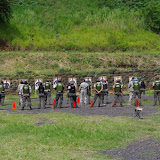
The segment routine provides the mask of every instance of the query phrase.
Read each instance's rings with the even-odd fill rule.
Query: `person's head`
[[[83,78],[83,82],[86,82],[85,78],[84,80]]]
[[[97,78],[96,82],[100,82],[99,78],[98,80]]]
[[[47,79],[46,82],[49,82],[49,79]]]
[[[42,86],[42,82],[40,82],[40,86]]]
[[[119,79],[117,79],[116,82],[119,83],[122,81]]]
[[[103,80],[103,82],[106,82],[106,80]]]
[[[135,77],[132,77],[131,81],[134,81]]]
[[[159,77],[155,77],[155,80],[159,80]]]
[[[22,79],[20,83],[20,84],[24,84]]]
[[[25,80],[24,84],[28,84],[27,80],[26,82]]]
[[[138,81],[137,77],[136,79],[135,77],[134,81]]]
[[[61,81],[61,79],[58,79],[59,84]]]
[[[1,81],[1,84],[3,84],[3,81]]]
[[[142,79],[141,77],[141,81],[144,81],[143,77]]]
[[[74,82],[72,81],[71,80],[70,85],[74,85]]]

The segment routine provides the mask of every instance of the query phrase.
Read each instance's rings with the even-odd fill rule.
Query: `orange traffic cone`
[[[74,99],[73,102],[73,106],[75,109],[76,105]]]
[[[117,107],[117,104],[115,104],[115,107]]]
[[[80,104],[80,101],[78,96],[77,100],[77,104]]]
[[[55,102],[55,98],[53,102],[52,108],[54,108]]]
[[[12,109],[16,109],[15,102],[14,100],[13,103]]]
[[[91,106],[92,108],[93,102],[93,100],[91,100],[90,108]]]
[[[139,106],[138,98],[136,98],[136,106]]]

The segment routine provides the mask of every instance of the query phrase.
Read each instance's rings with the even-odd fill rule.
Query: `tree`
[[[7,22],[8,23],[10,18],[12,17],[11,2],[11,0],[0,0],[0,22]]]

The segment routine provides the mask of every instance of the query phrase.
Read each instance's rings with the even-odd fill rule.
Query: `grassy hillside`
[[[13,17],[9,26],[8,25],[0,24],[0,39],[6,40],[12,45],[14,50],[58,50],[62,51],[69,50],[94,51],[112,51],[119,50],[123,51],[130,50],[138,51],[145,50],[160,50],[160,37],[158,34],[154,33],[147,28],[144,17],[141,10],[133,9],[129,9],[126,7],[116,7],[110,6],[103,0],[46,0],[14,0],[12,5],[13,13]]]
[[[1,67],[0,74],[8,74],[15,75],[17,72],[22,71],[33,71],[34,73],[43,74],[41,73],[48,74],[54,74],[58,72],[59,71],[63,71],[75,73],[81,73],[93,71],[96,72],[103,72],[108,70],[112,68],[117,68],[120,70],[131,70],[132,68],[145,69],[154,69],[159,67],[160,65],[160,56],[159,52],[155,53],[149,52],[143,53],[109,53],[105,52],[101,53],[97,52],[92,53],[72,52],[1,52],[0,55],[0,59],[1,59],[0,63]]]

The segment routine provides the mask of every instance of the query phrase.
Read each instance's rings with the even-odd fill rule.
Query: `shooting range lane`
[[[124,149],[115,149],[101,150],[100,152],[108,156],[110,156],[114,159],[131,160],[159,160],[160,158],[160,139],[150,138],[152,137],[145,137],[145,138],[135,141],[126,146],[126,148]]]
[[[96,106],[91,108],[90,105],[79,107],[81,108],[70,108],[70,100],[68,104],[67,103],[67,98],[64,98],[63,104],[62,108],[58,108],[54,109],[50,107],[52,107],[52,105],[47,105],[46,107],[48,108],[44,109],[38,109],[38,99],[32,99],[32,103],[33,101],[37,101],[37,106],[32,106],[33,110],[29,110],[28,106],[24,108],[24,111],[20,111],[21,107],[17,106],[19,105],[16,106],[17,110],[12,110],[12,103],[10,107],[1,107],[0,105],[0,110],[6,110],[11,113],[26,114],[36,114],[40,113],[57,112],[63,112],[77,114],[75,115],[88,116],[105,115],[110,117],[125,116],[130,117],[134,117],[135,106],[132,106],[124,105],[124,107],[119,107],[119,103],[117,107],[112,107],[112,103],[105,106],[97,107],[97,103],[94,105]],[[143,109],[141,116],[142,118],[154,115],[160,115],[160,109],[155,107],[150,104],[146,104],[142,107]],[[128,96],[124,96],[124,101],[126,101],[128,100]],[[113,96],[109,96],[109,100],[111,101],[113,100]],[[148,98],[150,97],[152,100],[152,98],[150,95]],[[53,103],[53,98],[52,101]]]

